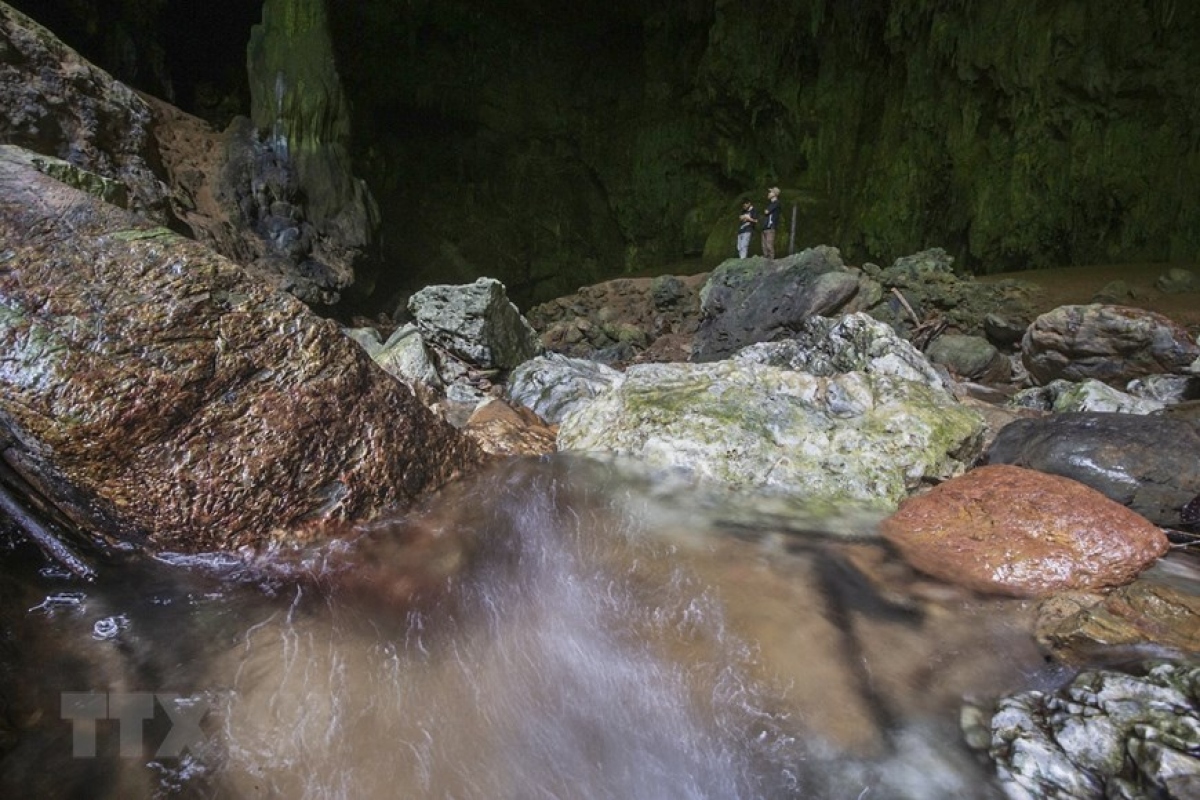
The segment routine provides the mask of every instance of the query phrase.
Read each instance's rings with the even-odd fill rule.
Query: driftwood
[[[948,326],[948,321],[939,315],[932,316],[924,320],[917,314],[905,296],[897,288],[892,287],[891,291],[907,311],[913,321],[914,327],[910,336],[911,343],[923,352],[935,339],[943,333]]]
[[[22,502],[4,479],[13,482],[15,476],[11,474],[0,474],[0,515],[8,517],[18,530],[23,535],[40,549],[47,559],[60,565],[79,578],[91,581],[95,576],[95,569],[67,543],[65,535],[58,532],[57,527],[41,519]]]

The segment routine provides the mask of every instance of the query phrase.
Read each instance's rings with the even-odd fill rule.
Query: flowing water
[[[963,745],[957,719],[962,699],[1051,684],[1063,678],[1047,668],[1028,635],[1028,608],[1019,602],[977,599],[907,576],[893,592],[886,578],[899,568],[878,544],[841,542],[818,531],[794,532],[736,522],[680,490],[595,463],[564,457],[517,461],[444,491],[425,508],[363,528],[318,547],[243,561],[228,557],[168,557],[110,565],[93,585],[8,560],[0,600],[4,610],[0,685],[9,687],[1,745],[12,749],[0,765],[0,797],[459,798],[985,798],[998,796],[985,763]],[[109,698],[109,715],[129,693],[156,693],[164,707],[137,725],[102,719],[95,724],[95,757],[76,755],[80,722],[64,718],[63,692],[96,692]],[[169,702],[203,712],[198,734],[181,752],[158,755],[173,735]],[[133,727],[141,738],[122,753],[120,742]]]

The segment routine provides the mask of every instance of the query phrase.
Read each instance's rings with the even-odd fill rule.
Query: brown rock
[[[543,455],[556,452],[556,430],[547,425],[536,413],[526,407],[514,407],[500,400],[493,400],[479,407],[468,420],[462,432],[477,443],[485,452],[496,455]]]
[[[0,146],[0,441],[9,441],[2,458],[77,525],[157,547],[196,551],[261,543],[268,536],[333,521],[367,518],[387,507],[410,502],[482,460],[479,448],[425,410],[406,388],[377,367],[363,349],[289,295],[272,291],[199,243],[146,224],[126,211],[58,182],[30,166],[30,153]]]
[[[1088,487],[1068,479],[1005,465],[980,467],[904,502],[896,513],[882,522],[884,535],[917,570],[983,592],[1020,596],[1037,596],[1062,590],[1099,588],[1127,583],[1168,549],[1168,542],[1162,531],[1147,520]]]
[[[1047,599],[1038,607],[1037,636],[1040,643],[1060,660],[1070,663],[1095,663],[1100,658],[1128,658],[1140,651],[1142,656],[1162,656],[1162,647],[1190,656],[1200,653],[1200,595],[1160,580],[1143,578],[1105,595],[1070,593]]]

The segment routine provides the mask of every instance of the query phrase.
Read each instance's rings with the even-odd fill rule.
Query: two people
[[[775,236],[779,226],[781,209],[779,187],[771,187],[767,193],[767,204],[763,212],[762,253],[765,258],[775,259]],[[743,203],[738,225],[737,246],[739,258],[748,258],[752,234],[759,221],[759,215],[751,202],[748,198]]]

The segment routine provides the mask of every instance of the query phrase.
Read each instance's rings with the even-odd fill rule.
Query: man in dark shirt
[[[762,244],[763,256],[768,259],[775,259],[775,237],[779,224],[781,205],[779,200],[780,192],[779,187],[773,187],[768,190],[767,197],[768,203],[764,211],[764,225],[762,233]]]
[[[757,224],[757,214],[751,202],[747,199],[743,202],[742,211],[739,217],[737,244],[739,258],[743,259],[748,257],[752,233]]]

